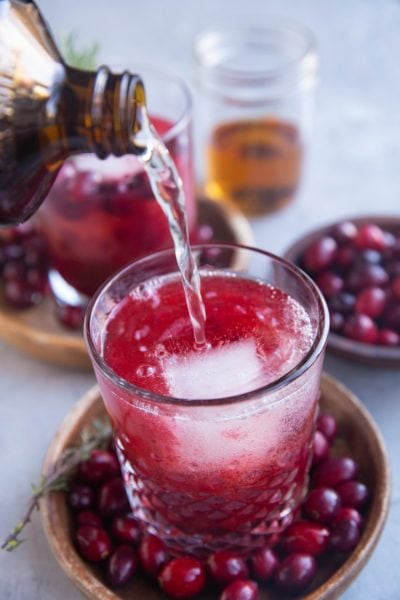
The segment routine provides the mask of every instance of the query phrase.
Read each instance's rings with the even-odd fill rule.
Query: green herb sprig
[[[42,474],[39,485],[32,484],[32,494],[29,499],[26,511],[21,519],[14,528],[1,545],[1,549],[8,551],[12,551],[18,548],[25,540],[21,538],[21,534],[31,519],[33,512],[39,508],[39,502],[42,497],[51,492],[67,490],[70,477],[80,462],[88,459],[93,450],[106,447],[109,441],[111,434],[111,427],[109,421],[99,420],[94,420],[91,427],[85,428],[82,432],[80,438],[80,444],[71,447],[65,450],[58,461],[54,464],[48,474]]]
[[[61,45],[64,58],[68,65],[85,70],[94,70],[98,65],[98,57],[100,46],[97,42],[93,43],[90,47],[83,48],[78,39],[78,35],[76,32],[72,32],[62,40]]]

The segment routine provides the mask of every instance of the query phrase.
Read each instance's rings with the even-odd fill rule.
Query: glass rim
[[[250,391],[235,395],[212,399],[189,399],[163,395],[147,390],[125,380],[111,369],[97,350],[91,335],[90,324],[97,304],[101,298],[116,282],[133,268],[138,268],[155,259],[173,255],[175,257],[173,248],[159,251],[133,261],[118,271],[104,282],[90,300],[86,310],[84,324],[84,338],[90,357],[109,381],[126,392],[156,404],[171,406],[191,407],[221,406],[237,404],[253,400],[260,395],[272,394],[296,380],[312,366],[323,351],[325,347],[329,330],[329,317],[327,305],[319,289],[310,277],[296,265],[268,251],[253,247],[240,244],[217,243],[213,244],[197,244],[192,246],[192,251],[214,248],[231,249],[235,250],[240,249],[259,254],[280,264],[293,273],[309,288],[317,302],[320,316],[316,333],[310,349],[292,369],[274,381]],[[276,403],[272,402],[270,407]]]
[[[264,19],[260,17],[259,22],[250,23],[243,25],[221,25],[211,26],[199,32],[195,38],[193,45],[193,53],[198,66],[206,73],[213,74],[217,78],[229,81],[242,82],[248,84],[256,84],[260,85],[269,83],[282,77],[295,67],[308,67],[307,58],[316,55],[317,44],[315,34],[306,26],[296,21],[282,18],[270,19],[264,24],[258,24]],[[246,36],[246,42],[254,40],[254,35],[266,34],[271,33],[285,35],[296,35],[303,41],[304,47],[295,57],[287,59],[282,65],[250,71],[242,68],[226,66],[223,61],[209,65],[205,59],[223,43],[224,38],[234,35]],[[315,62],[315,69],[318,64]]]

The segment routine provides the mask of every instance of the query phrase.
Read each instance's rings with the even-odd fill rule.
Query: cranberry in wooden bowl
[[[256,600],[281,600],[288,597],[287,592],[305,600],[331,600],[340,596],[364,566],[376,544],[382,529],[388,509],[390,490],[387,456],[378,430],[362,404],[338,382],[324,374],[321,383],[320,414],[316,424],[317,431],[327,443],[327,452],[313,463],[308,493],[295,522],[276,538],[273,548],[262,548],[249,557],[239,556],[234,551],[221,551],[200,561],[189,556],[172,556],[163,542],[153,535],[144,535],[137,527],[137,522],[123,512],[111,518],[99,512],[98,495],[106,482],[98,480],[99,458],[104,465],[105,455],[96,456],[72,475],[78,487],[70,485],[70,492],[55,492],[44,497],[41,502],[41,512],[46,534],[58,562],[73,582],[87,597],[96,600],[114,600],[133,598],[148,600],[166,600],[170,598],[197,598],[201,600]],[[55,436],[46,458],[44,473],[48,472],[66,449],[77,443],[81,433],[94,421],[106,417],[98,388],[93,388],[72,410]],[[90,509],[80,507],[82,502],[76,502],[76,492],[86,492],[82,487],[92,488],[95,497],[89,498]],[[113,469],[108,475],[110,482],[115,480]],[[107,465],[111,467],[114,461],[108,456]],[[112,444],[105,454],[114,452]]]
[[[370,215],[365,217],[347,218],[315,230],[296,241],[286,250],[284,257],[300,266],[317,284],[325,297],[330,311],[331,327],[328,339],[328,349],[344,356],[378,365],[396,366],[400,364],[400,217]]]

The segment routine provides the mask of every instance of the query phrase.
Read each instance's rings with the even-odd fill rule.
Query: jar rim
[[[298,75],[315,76],[317,67],[316,40],[314,34],[304,25],[292,21],[278,20],[263,25],[255,24],[227,26],[213,26],[202,31],[195,38],[193,49],[195,60],[204,79],[210,78],[221,84],[228,84],[265,85],[292,75],[295,71]],[[259,66],[257,62],[252,68],[237,65],[232,58],[239,56],[238,49],[251,47],[254,53],[264,51],[264,60],[272,49],[279,52],[280,60],[279,64]],[[283,51],[286,44],[287,56]]]

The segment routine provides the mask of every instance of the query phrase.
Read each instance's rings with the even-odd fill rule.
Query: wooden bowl
[[[18,311],[7,307],[0,295],[0,337],[18,349],[34,357],[51,363],[73,368],[90,368],[90,362],[81,332],[72,332],[63,327],[56,318],[54,312],[54,301],[49,296],[40,305],[26,310]],[[213,238],[209,242],[218,242],[235,243],[252,246],[253,238],[249,223],[243,215],[236,209],[229,205],[206,199],[198,199],[198,221],[200,225],[211,225],[213,230]]]
[[[321,407],[323,411],[329,411],[337,420],[344,439],[340,449],[340,454],[349,453],[359,462],[361,479],[368,485],[371,497],[365,519],[365,524],[360,542],[352,553],[344,558],[329,556],[321,565],[312,589],[301,597],[308,600],[317,600],[338,598],[363,568],[375,547],[384,525],[388,510],[390,488],[388,459],[382,438],[371,416],[353,394],[333,378],[323,374],[321,385]],[[87,598],[98,600],[113,600],[135,598],[146,600],[165,600],[165,595],[154,585],[138,575],[126,586],[116,591],[109,589],[102,580],[99,570],[85,562],[79,557],[71,540],[72,526],[70,514],[66,505],[65,492],[50,493],[41,500],[40,507],[44,529],[53,552],[59,564],[71,580]],[[78,441],[80,432],[96,418],[105,417],[105,411],[98,388],[94,387],[79,401],[67,416],[53,439],[46,456],[43,469],[44,474],[48,472],[64,450]],[[274,594],[264,589],[260,595],[262,600],[283,599],[282,594]],[[204,593],[199,600],[209,600],[214,596]]]
[[[398,367],[400,364],[400,347],[393,347],[377,346],[355,341],[335,333],[331,332],[328,337],[328,342],[327,346],[328,350],[343,357],[377,366],[391,366]],[[339,223],[339,221],[312,231],[294,242],[283,254],[284,258],[298,265],[299,259],[307,247],[322,236],[330,231],[332,227]],[[386,231],[400,233],[400,217],[388,216],[379,216],[371,215],[352,218],[345,218],[357,226],[369,223],[374,223],[380,226]]]

